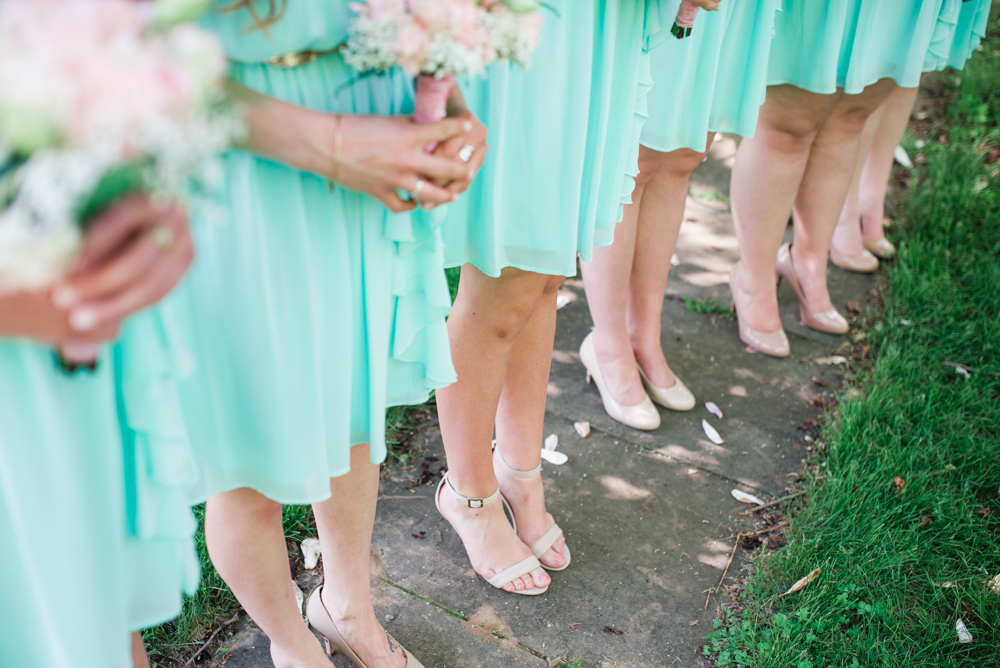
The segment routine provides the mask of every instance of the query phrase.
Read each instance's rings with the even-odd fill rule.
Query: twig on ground
[[[224,622],[210,635],[208,639],[188,660],[184,665],[186,667],[192,666],[194,662],[201,653],[208,648],[215,638],[223,629],[236,622],[240,616],[238,611],[232,618]]]
[[[735,555],[740,546],[741,540],[745,537],[751,537],[771,532],[778,529],[788,527],[788,522],[782,522],[777,525],[756,531],[750,532],[742,532],[737,535],[735,540],[735,544],[728,562],[723,574],[717,586],[709,590],[706,599],[704,610],[707,610],[710,599],[712,594],[721,589],[722,585],[735,557]]]
[[[804,490],[777,499],[762,505],[756,506],[741,513],[741,515],[749,515],[774,506],[779,505],[784,502],[789,500],[803,496],[806,492]]]

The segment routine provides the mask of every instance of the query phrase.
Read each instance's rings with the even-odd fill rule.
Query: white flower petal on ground
[[[894,160],[902,166],[908,169],[912,169],[913,164],[906,151],[902,145],[898,145],[894,151]]]
[[[706,409],[711,413],[721,419],[723,418],[723,414],[720,408],[713,402],[710,401],[705,403]]]
[[[733,489],[731,493],[734,498],[744,503],[759,505],[765,505],[765,502],[755,495],[744,492],[738,489]]]
[[[581,438],[588,438],[591,430],[589,421],[579,421],[574,423],[574,427],[577,432]]]
[[[724,440],[716,429],[705,420],[703,418],[702,423],[703,429],[707,437],[716,445],[723,445]]]
[[[543,449],[541,453],[542,458],[548,462],[555,465],[564,465],[568,460],[568,456],[561,452],[555,451],[551,451]]]
[[[297,583],[293,581],[293,585],[296,601],[300,614],[304,612],[303,608],[304,604],[304,595],[301,589]]]
[[[973,637],[962,619],[958,619],[955,626],[958,636],[958,642],[961,644],[968,644],[973,641]]]
[[[308,538],[302,541],[300,547],[303,554],[304,568],[308,570],[314,569],[318,564],[321,553],[320,540],[313,538]]]
[[[817,364],[824,365],[829,365],[833,366],[847,364],[847,359],[843,356],[836,355],[827,357],[819,358],[815,360]]]
[[[544,444],[544,450],[550,451],[554,451],[558,447],[559,441],[559,437],[555,434],[551,434],[545,439]]]

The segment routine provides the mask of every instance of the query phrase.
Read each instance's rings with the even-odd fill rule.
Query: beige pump
[[[732,269],[729,282],[733,298],[731,309],[736,313],[740,338],[748,346],[766,355],[782,358],[790,355],[790,345],[784,330],[780,328],[773,332],[762,332],[751,328],[743,322],[738,305],[738,279],[739,263]]]
[[[352,661],[357,668],[367,668],[366,664],[362,661],[346,642],[338,630],[321,597],[323,584],[311,591],[306,607],[307,618],[309,625],[325,637],[328,641],[327,650],[328,655],[332,654],[330,644],[334,646]],[[406,659],[406,668],[425,668],[422,664],[411,654],[390,636],[386,634],[391,647],[396,646],[402,651]]]
[[[834,334],[846,334],[849,330],[849,323],[834,307],[822,312],[813,312],[806,305],[804,295],[798,280],[795,270],[790,250],[790,244],[784,243],[779,250],[776,268],[778,275],[789,283],[798,297],[800,314],[800,323],[818,331]]]
[[[592,337],[594,333],[589,333],[580,346],[580,357],[587,371],[587,384],[594,382],[597,387],[607,414],[615,420],[635,429],[651,431],[658,429],[661,423],[660,415],[647,394],[639,404],[631,406],[623,406],[614,399],[606,385],[594,352]]]

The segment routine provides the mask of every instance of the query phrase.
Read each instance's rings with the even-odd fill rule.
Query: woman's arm
[[[457,194],[434,183],[447,183],[469,177],[470,167],[458,158],[425,154],[423,147],[430,142],[444,142],[457,137],[463,137],[474,129],[467,119],[451,118],[434,124],[416,125],[410,118],[328,114],[289,104],[231,82],[231,90],[246,106],[249,131],[245,146],[247,150],[303,171],[311,172],[350,189],[371,194],[396,212],[414,209],[416,202],[401,200],[396,191],[413,192],[419,180],[425,182],[420,191],[420,201],[430,205],[438,205],[453,201]]]

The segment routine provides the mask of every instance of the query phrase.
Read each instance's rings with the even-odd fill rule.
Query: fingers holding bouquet
[[[55,305],[66,312],[70,326],[79,337],[92,337],[94,333],[117,327],[124,318],[159,301],[178,284],[194,258],[194,246],[187,224],[187,218],[177,206],[156,206],[146,194],[125,199],[98,216],[89,226],[76,271],[51,293]]]

